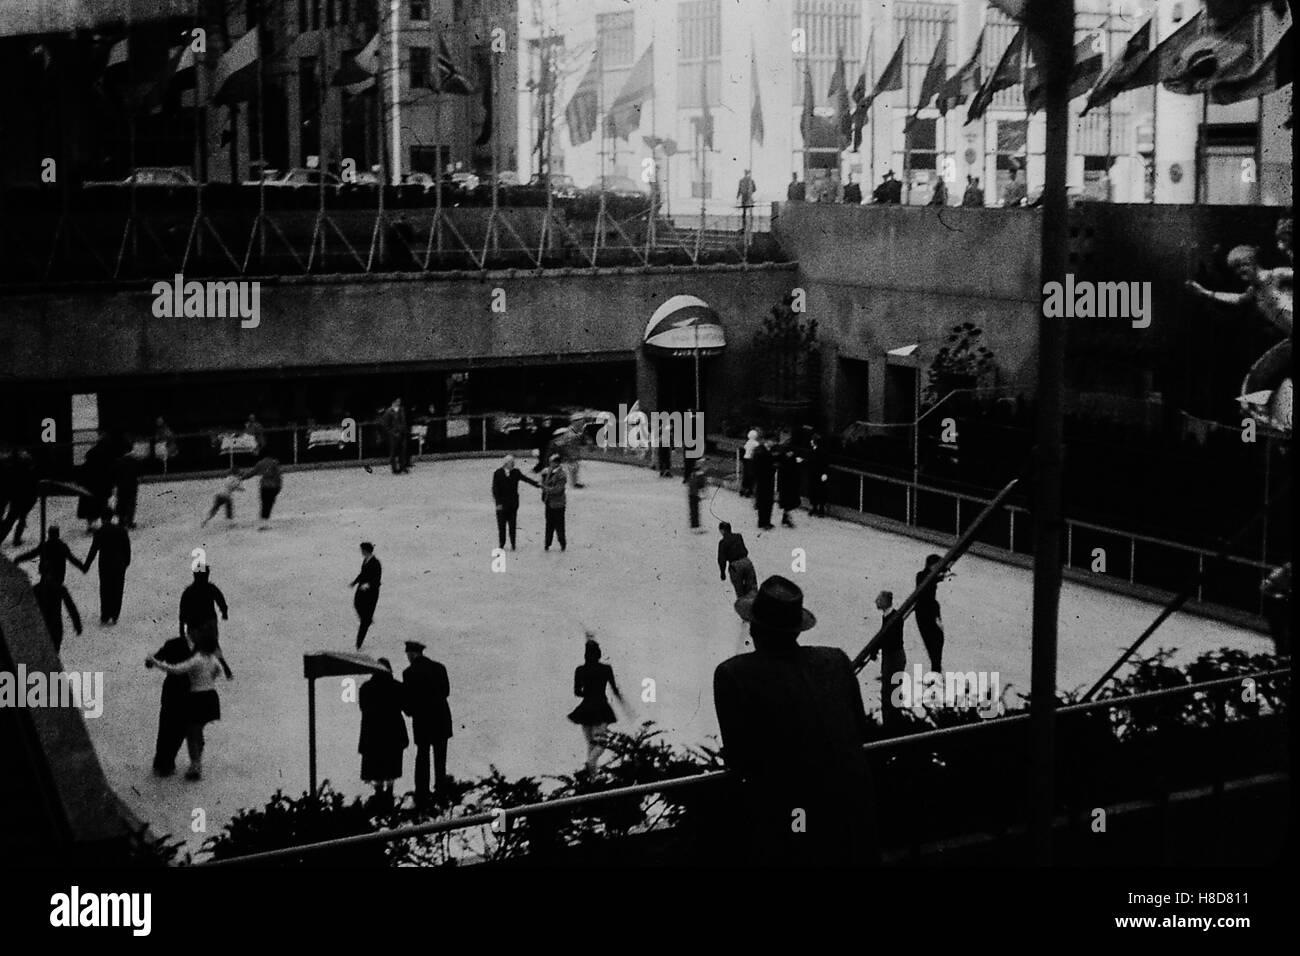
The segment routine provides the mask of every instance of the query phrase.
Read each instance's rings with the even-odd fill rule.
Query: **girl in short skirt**
[[[206,724],[220,719],[220,706],[215,684],[217,678],[223,674],[217,647],[216,629],[202,628],[195,635],[195,654],[180,664],[171,664],[151,656],[146,658],[146,666],[158,668],[168,674],[188,676],[190,683],[190,690],[187,701],[187,747],[191,764],[185,779],[196,780],[201,779],[203,750],[205,745],[203,729]]]
[[[605,736],[609,726],[617,719],[606,697],[605,690],[606,684],[623,707],[627,706],[616,684],[612,668],[601,662],[601,650],[593,635],[587,632],[584,653],[584,664],[576,668],[574,678],[574,694],[583,700],[569,715],[568,719],[582,727],[588,749],[586,765],[589,772],[594,772],[598,758],[604,749]]]

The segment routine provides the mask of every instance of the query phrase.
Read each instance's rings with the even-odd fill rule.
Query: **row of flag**
[[[190,44],[172,48],[162,68],[143,78],[134,77],[128,58],[129,41],[124,37],[111,42],[101,76],[103,85],[119,93],[123,102],[135,113],[151,113],[160,110],[166,96],[175,91],[195,89],[198,58]],[[261,57],[259,30],[247,31],[220,56],[213,74],[211,102],[219,106],[252,100],[257,96],[258,63]],[[380,71],[380,37],[377,32],[366,45],[335,72],[329,85],[344,88],[350,93],[357,94],[374,87]],[[427,87],[434,92],[455,95],[472,95],[480,90],[457,65],[447,46],[445,38],[440,36],[433,70]],[[490,118],[490,96],[485,95],[484,100]],[[490,69],[484,75],[490,77]]]
[[[1120,55],[1104,68],[1103,34],[1097,30],[1076,42],[1068,92],[1070,100],[1087,95],[1083,113],[1105,104],[1123,92],[1161,84],[1171,92],[1206,95],[1211,103],[1226,104],[1266,95],[1290,83],[1293,75],[1292,16],[1282,0],[1208,0],[1207,6],[1152,49],[1153,19],[1149,19],[1132,34]],[[941,116],[966,103],[966,125],[982,118],[998,92],[1022,84],[1027,113],[1039,112],[1045,105],[1046,78],[1037,35],[1025,29],[1026,0],[989,0],[1021,25],[987,77],[982,66],[985,32],[981,30],[969,59],[950,76],[947,72],[948,24],[944,24],[906,124],[909,129],[923,110],[935,105]],[[903,36],[869,92],[865,65],[852,91],[848,90],[841,51],[828,95],[836,114],[829,122],[816,116],[811,75],[805,66],[801,130],[805,144],[826,139],[818,133],[829,126],[842,149],[859,150],[871,107],[878,96],[903,89],[907,35]],[[606,116],[606,135],[626,139],[639,124],[642,107],[653,95],[653,43],[639,59]],[[598,122],[601,65],[596,55],[565,112],[573,145],[589,142]],[[751,43],[751,139],[762,146],[764,130],[756,57]],[[1286,24],[1282,36],[1266,50],[1260,48],[1261,24],[1267,6]],[[712,147],[712,121],[701,69],[702,130],[705,149]]]

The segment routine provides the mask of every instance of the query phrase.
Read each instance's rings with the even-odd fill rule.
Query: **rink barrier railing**
[[[1194,601],[1201,606],[1219,606],[1255,617],[1264,614],[1264,597],[1259,587],[1276,565],[1234,554],[1222,555],[1210,549],[1136,532],[1132,532],[1078,519],[1066,518],[1063,560],[1065,569],[1083,576],[1076,579],[1106,585],[1127,583],[1131,587],[1170,593],[1180,585],[1176,575],[1158,581],[1146,570],[1147,562],[1139,562],[1141,544],[1148,552],[1156,548],[1166,549],[1187,560],[1186,573],[1190,574],[1193,560],[1198,578]],[[963,522],[963,503],[968,524],[993,498],[928,485],[917,481],[875,473],[845,465],[830,464],[827,471],[850,478],[850,491],[856,483],[857,504],[837,502],[833,493],[827,495],[828,504],[859,513],[875,515],[898,527],[953,538],[960,537],[966,526]],[[1207,560],[1218,560],[1257,573],[1258,581],[1251,586],[1249,603],[1227,592],[1207,600],[1204,573]],[[982,534],[974,545],[981,551],[1025,560],[1033,552],[1016,549],[1018,521],[1024,537],[1032,534],[1032,510],[1021,505],[1003,504],[1003,511],[1007,514],[1005,546]],[[1109,570],[1092,572],[1089,560],[1076,564],[1076,538],[1095,547],[1099,538],[1112,538],[1122,543],[1120,568],[1127,568],[1123,577]],[[922,520],[923,495],[944,503],[943,512],[951,512],[951,524]],[[872,484],[897,488],[895,507],[890,508],[885,494],[868,494]],[[738,444],[734,450],[735,480],[740,481],[742,452]],[[1108,568],[1113,557],[1109,546],[1105,547]]]
[[[1164,595],[1175,592],[1194,567],[1198,575],[1194,605],[1211,612],[1218,607],[1233,615],[1251,615],[1257,623],[1265,608],[1261,585],[1274,566],[1263,561],[1231,554],[1220,560],[1247,573],[1234,592],[1227,588],[1209,595],[1203,572],[1208,560],[1219,560],[1221,556],[1206,548],[1072,518],[1066,518],[1063,563],[1071,578],[1109,588],[1122,587]],[[903,531],[958,538],[967,525],[992,499],[839,464],[831,464],[828,470],[839,477],[827,497],[831,505],[864,515],[872,515]],[[559,427],[569,418],[565,411],[537,415],[508,411],[425,417],[427,431],[423,439],[410,438],[412,461],[435,455],[485,455],[518,451],[532,447],[532,420],[546,416]],[[262,427],[267,449],[290,468],[329,467],[352,463],[376,466],[388,459],[386,434],[379,419],[356,421],[356,441],[311,448],[310,435],[340,428],[342,423]],[[183,466],[178,468],[173,456],[145,457],[157,477],[210,477],[253,465],[257,455],[233,442],[221,445],[222,436],[244,435],[238,428],[172,435]],[[1020,539],[1031,533],[1032,511],[1022,505],[1006,504],[1005,539],[983,532],[976,538],[976,552],[1022,562],[1031,552],[1017,549],[1017,524],[1023,529]],[[617,448],[602,449],[584,444],[581,454],[586,458],[634,463],[647,457],[644,450]],[[1106,538],[1107,571],[1091,572],[1088,561],[1076,565],[1077,544],[1094,545]],[[707,436],[707,444],[724,452],[733,449],[736,480],[740,478],[740,442],[720,436]],[[1163,549],[1166,565],[1173,558],[1181,570],[1159,578],[1156,549]],[[490,423],[525,425],[497,430]],[[72,450],[70,442],[43,446]],[[1109,541],[1120,543],[1118,556]],[[1002,522],[990,521],[990,531]],[[938,511],[943,521],[930,518]]]
[[[211,867],[272,864],[313,854],[323,854],[369,845],[487,826],[500,825],[502,836],[509,831],[511,821],[536,815],[587,809],[633,797],[643,797],[737,780],[734,771],[714,771],[695,775],[625,787],[440,820],[222,859],[198,862],[197,866]],[[1056,706],[1053,712],[1056,719],[1104,711],[1129,710],[1153,703],[1207,695],[1214,708],[1216,730],[1227,723],[1226,696],[1235,690],[1240,691],[1246,681],[1270,684],[1291,679],[1290,666],[1138,694]],[[1029,710],[968,724],[921,732],[863,744],[863,752],[884,754],[982,732],[1028,725],[1032,717]],[[1220,809],[1228,781],[1221,747],[1216,749],[1211,795]],[[913,861],[919,860],[921,846],[914,819],[908,852]],[[1165,811],[1172,788],[1164,787],[1153,804]]]

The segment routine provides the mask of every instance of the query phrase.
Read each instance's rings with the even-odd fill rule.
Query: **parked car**
[[[319,186],[323,181],[326,186],[337,186],[341,184],[339,177],[331,172],[318,169],[300,168],[295,168],[286,171],[277,178],[268,180],[266,184],[270,186],[300,187],[305,186]]]
[[[139,167],[122,180],[87,182],[86,186],[125,186],[150,187],[154,186],[177,187],[192,186],[197,183],[188,170],[180,167]]]
[[[572,177],[566,174],[554,173],[549,176],[551,193],[558,198],[575,198],[578,194],[578,189]],[[546,177],[541,175],[534,175],[527,184],[532,187],[546,188]]]
[[[629,197],[643,197],[648,196],[649,192],[648,186],[641,184],[629,177],[620,175],[607,175],[586,188],[583,192],[598,196],[602,191],[611,195]]]

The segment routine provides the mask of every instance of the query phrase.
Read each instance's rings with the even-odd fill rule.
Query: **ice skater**
[[[806,459],[807,469],[807,487],[810,506],[809,514],[815,516],[826,516],[826,510],[828,479],[828,459],[822,443],[821,435],[813,434]]]
[[[233,521],[233,495],[237,492],[243,490],[242,479],[233,469],[228,476],[223,480],[223,484],[214,497],[213,503],[208,514],[200,523],[202,528],[224,508],[228,523]]]
[[[358,701],[361,717],[358,751],[361,756],[361,779],[375,787],[373,800],[378,809],[392,806],[394,782],[402,776],[403,753],[410,743],[402,708],[402,685],[394,678],[391,662],[384,657],[377,660],[386,672],[375,674],[358,688]]]
[[[930,670],[937,673],[941,673],[941,660],[945,637],[943,622],[941,618],[940,604],[937,599],[937,587],[940,582],[947,579],[946,573],[938,578],[922,591],[915,605],[915,616],[918,629],[930,660]],[[929,554],[926,559],[924,569],[916,573],[916,585],[919,586],[941,560],[938,554]]]
[[[260,477],[259,486],[261,510],[261,518],[260,531],[270,528],[270,519],[275,502],[282,488],[281,468],[277,459],[270,455],[264,455],[257,463],[242,476],[245,480],[255,475]]]
[[[449,741],[454,732],[448,701],[450,691],[448,674],[444,665],[424,656],[425,644],[418,641],[406,641],[404,645],[409,664],[402,674],[403,710],[411,719],[415,747],[414,792],[417,806],[425,809],[431,802],[429,757],[432,748],[434,761],[434,794],[442,794],[448,782],[446,767]]]
[[[776,464],[773,457],[772,448],[773,443],[770,438],[765,440],[755,449],[753,462],[755,507],[757,514],[757,527],[761,530],[772,530],[771,518],[775,495]]]
[[[868,647],[868,660],[881,656],[881,703],[882,723],[887,728],[895,727],[901,715],[901,709],[894,704],[893,697],[896,674],[906,674],[906,659],[902,624],[895,624],[897,612],[893,605],[893,592],[884,589],[876,597],[875,606],[882,613],[880,643]]]
[[[23,535],[27,525],[27,519],[38,498],[38,478],[36,466],[30,454],[24,449],[20,449],[10,455],[0,468],[0,482],[4,487],[4,496],[9,504],[0,525],[0,545],[10,530],[14,530],[13,545],[21,548]]]
[[[760,444],[760,432],[756,429],[751,429],[748,433],[744,445],[741,465],[742,471],[740,497],[752,497],[754,490],[754,454]]]
[[[225,665],[217,650],[217,636],[215,630],[203,630],[195,637],[195,653],[186,661],[174,664],[153,656],[146,657],[145,663],[147,668],[156,668],[171,676],[185,676],[190,681],[185,705],[186,739],[191,766],[184,777],[188,780],[201,780],[203,754],[205,746],[204,731],[206,724],[220,719],[220,705],[215,683]]]
[[[187,705],[190,683],[188,675],[178,675],[168,674],[163,683],[161,694],[153,769],[156,776],[165,777],[174,773],[176,755],[185,739],[187,726]],[[169,639],[152,657],[170,664],[180,664],[194,656],[195,645],[187,636],[180,636]]]
[[[133,453],[129,452],[120,456],[114,461],[112,473],[116,497],[116,511],[121,521],[122,527],[129,530],[135,530],[135,516],[137,507],[140,463]]]
[[[99,568],[100,623],[104,626],[116,624],[120,615],[123,600],[126,572],[131,562],[131,546],[128,532],[119,515],[111,508],[106,508],[100,526],[95,532],[91,547],[84,562],[83,572],[87,572],[98,556]]]
[[[787,446],[780,456],[778,466],[778,493],[779,503],[783,513],[781,522],[784,527],[795,528],[790,515],[801,506],[802,500],[800,485],[800,465],[803,461],[795,453],[793,449]]]
[[[409,433],[406,414],[403,408],[402,401],[400,397],[394,399],[391,405],[386,409],[380,420],[386,435],[390,456],[390,466],[393,474],[401,474],[409,471],[409,460],[408,445]]]
[[[188,636],[197,647],[203,634],[211,633],[213,652],[223,668],[227,681],[234,678],[219,644],[218,608],[222,620],[228,620],[228,605],[221,590],[210,582],[210,566],[205,565],[193,571],[193,582],[183,590],[179,605],[179,636]]]
[[[707,477],[702,470],[692,470],[687,479],[688,508],[690,527],[695,533],[703,533],[700,517],[700,505],[701,497],[707,485]]]
[[[594,774],[599,757],[605,748],[608,728],[617,719],[604,691],[607,684],[625,710],[627,706],[617,686],[612,668],[601,661],[601,650],[591,631],[587,632],[584,648],[584,663],[574,670],[574,695],[582,699],[580,704],[567,715],[569,720],[582,727],[587,746],[586,770]]]
[[[356,638],[356,649],[360,650],[373,619],[379,597],[382,577],[382,565],[374,555],[374,545],[369,542],[363,542],[359,545],[362,556],[362,563],[359,573],[348,586],[357,588],[354,597],[354,607],[359,619],[359,625]]]
[[[61,536],[61,531],[59,525],[52,525],[48,528],[46,540],[42,543],[14,558],[14,564],[20,564],[31,559],[38,559],[38,576],[43,580],[48,580],[59,586],[63,586],[66,580],[67,565],[71,564],[84,574],[88,569],[88,565],[75,557]]]
[[[63,610],[66,609],[76,635],[80,636],[83,632],[81,620],[78,610],[65,586],[57,580],[41,577],[33,587],[33,593],[50,637],[56,653],[60,650],[64,634],[63,617]]]
[[[733,531],[730,522],[719,522],[718,528],[720,536],[717,554],[717,561],[720,573],[720,580],[725,581],[729,575],[737,599],[758,591],[758,584],[755,570],[742,535]]]
[[[499,548],[504,549],[508,533],[510,546],[512,551],[516,549],[516,531],[519,496],[518,486],[521,481],[540,489],[540,483],[529,478],[516,468],[513,455],[506,455],[500,467],[492,473],[492,495],[494,500],[498,534]]]
[[[567,479],[558,454],[551,454],[549,467],[542,473],[541,490],[545,516],[544,550],[549,551],[553,538],[558,540],[561,552],[565,551],[567,546],[565,526],[566,512],[566,489]]]

